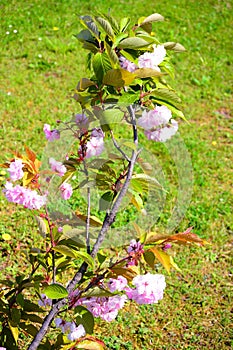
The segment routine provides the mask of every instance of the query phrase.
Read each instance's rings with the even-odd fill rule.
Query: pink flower
[[[142,127],[143,129],[148,130],[161,125],[166,125],[169,121],[172,116],[171,111],[165,106],[155,106],[157,107],[153,110],[149,110],[148,113],[145,109],[142,114],[142,115],[143,116],[138,119],[138,125]]]
[[[68,322],[60,318],[56,318],[54,321],[57,328],[60,328],[63,333],[65,333],[70,330],[75,328],[75,326],[74,322]]]
[[[163,298],[163,293],[166,286],[165,279],[164,275],[158,274],[152,274],[148,273],[145,275],[139,275],[134,278],[132,282],[135,287],[137,288],[133,289],[129,288],[125,291],[129,299],[131,299],[135,301],[139,304],[152,304],[156,303]]]
[[[128,284],[128,283],[126,278],[122,276],[118,276],[117,279],[113,279],[111,278],[108,283],[108,287],[111,292],[119,291],[123,291]]]
[[[132,241],[131,239],[130,245],[127,249],[127,251],[129,254],[131,258],[129,262],[128,261],[127,266],[133,266],[138,265],[138,262],[141,257],[141,256],[144,252],[143,246],[139,241],[137,242],[134,238]]]
[[[71,185],[65,182],[59,187],[61,193],[61,197],[65,200],[68,200],[71,196],[73,192],[72,187]]]
[[[108,297],[92,297],[88,299],[83,298],[83,299],[78,300],[80,304],[85,306],[93,315],[95,317],[100,317],[106,321],[110,322],[116,318],[119,309],[123,308],[127,298],[125,295],[119,296],[121,295],[114,295],[116,296]]]
[[[5,185],[5,190],[4,188],[3,192],[8,201],[11,202],[18,204],[22,204],[25,207],[29,209],[40,209],[46,202],[46,196],[42,196],[38,194],[35,190],[31,190],[26,188],[22,186],[16,185],[14,188],[12,183],[8,182]]]
[[[160,71],[160,69],[158,66],[164,59],[166,55],[166,51],[163,45],[157,45],[159,46],[153,45],[154,49],[153,53],[149,52],[145,52],[143,55],[139,56],[138,61],[139,68],[149,68],[154,69],[158,71]]]
[[[46,138],[48,141],[52,141],[60,139],[60,134],[59,130],[56,129],[50,130],[50,125],[48,124],[44,124],[44,126],[43,130],[45,134]]]
[[[159,142],[165,142],[173,136],[175,135],[178,129],[178,123],[173,119],[170,120],[170,125],[168,125],[162,128],[159,128],[153,131],[149,130],[146,130],[145,133],[146,137],[150,140],[156,141]]]
[[[91,136],[89,141],[87,142],[86,147],[86,158],[89,158],[93,156],[98,156],[103,152],[104,148],[104,134],[101,128],[94,128],[91,133]]]
[[[67,336],[70,341],[74,341],[84,336],[85,336],[86,332],[85,329],[81,323],[79,326],[76,326],[73,322],[74,326],[74,328],[72,325],[70,333],[67,335],[69,336]]]
[[[119,60],[120,64],[120,66],[121,68],[126,70],[130,72],[133,72],[138,68],[137,65],[130,61],[125,58],[124,56],[120,56]]]
[[[41,294],[41,298],[38,302],[38,305],[42,307],[51,306],[52,306],[52,300],[48,298],[45,294]]]
[[[11,162],[9,167],[8,170],[10,174],[10,178],[12,181],[16,181],[20,179],[21,179],[24,175],[23,169],[22,171],[24,165],[21,159],[16,159],[12,162]]]
[[[53,158],[49,158],[49,163],[51,167],[51,170],[57,173],[57,175],[61,176],[62,177],[66,172],[66,168],[61,162],[57,161]]]

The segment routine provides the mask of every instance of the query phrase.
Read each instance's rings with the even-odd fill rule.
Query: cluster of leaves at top
[[[90,80],[85,78],[81,79],[77,86],[77,90],[74,96],[84,109],[89,105],[95,105],[98,103],[108,103],[131,104],[136,103],[151,108],[155,104],[166,105],[177,117],[184,117],[180,109],[181,101],[172,88],[164,81],[164,75],[169,74],[173,79],[174,75],[174,69],[168,56],[165,59],[161,64],[162,72],[149,68],[141,68],[137,69],[133,72],[120,68],[119,58],[122,56],[130,61],[135,63],[138,57],[146,51],[151,51],[152,45],[160,44],[152,31],[152,23],[161,21],[165,18],[159,14],[153,14],[148,17],[143,17],[129,30],[130,18],[123,18],[119,24],[111,15],[105,15],[92,17],[88,16],[81,16],[81,23],[85,28],[75,37],[83,43],[83,48],[89,50],[88,59],[88,67],[94,73]],[[176,52],[181,52],[186,51],[181,44],[173,42],[167,42],[162,44],[166,50],[172,50]]]

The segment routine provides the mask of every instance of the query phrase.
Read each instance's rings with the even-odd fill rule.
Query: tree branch
[[[95,257],[105,237],[107,231],[114,221],[118,210],[125,195],[128,189],[133,172],[134,166],[136,162],[140,150],[133,150],[132,153],[126,178],[121,190],[118,195],[115,201],[109,214],[106,214],[102,227],[98,235],[97,239],[91,252],[91,256]],[[43,339],[51,323],[60,310],[67,305],[67,298],[64,298],[53,305],[53,306],[49,313],[46,317],[41,327],[28,349],[29,350],[36,350]],[[79,283],[86,271],[88,265],[84,262],[81,266],[76,274],[67,287],[68,294],[69,293],[74,290],[75,286]],[[136,123],[135,112],[132,106],[129,106],[128,109],[130,115],[131,121],[133,128],[133,132],[134,144],[138,147],[138,139]]]

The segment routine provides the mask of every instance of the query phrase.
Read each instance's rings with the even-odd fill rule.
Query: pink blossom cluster
[[[21,159],[15,159],[14,161],[10,163],[10,165],[8,169],[9,175],[10,173],[10,178],[12,181],[16,181],[20,179],[24,176],[23,167],[24,165]]]
[[[7,200],[14,203],[23,205],[25,208],[32,209],[40,209],[46,202],[46,196],[39,195],[35,190],[31,190],[22,186],[18,185],[14,186],[11,182],[6,182],[5,187],[6,188],[2,190]]]
[[[164,142],[171,138],[177,132],[178,128],[178,123],[172,118],[172,114],[170,110],[165,106],[156,106],[156,109],[148,111],[144,110],[141,117],[138,120],[138,125],[142,127],[145,131],[146,137],[150,140],[161,142]]]
[[[66,168],[62,163],[62,162],[57,161],[53,158],[49,158],[49,163],[51,167],[51,170],[57,173],[57,175],[62,177],[66,172]]]
[[[165,279],[164,275],[158,274],[154,274],[148,273],[145,275],[138,275],[133,279],[132,283],[136,288],[133,289],[131,288],[126,289],[126,293],[129,299],[136,301],[139,304],[152,304],[156,303],[163,298],[163,293],[166,286]]]
[[[120,56],[119,61],[121,68],[126,70],[130,72],[134,72],[136,69],[141,68],[148,68],[160,71],[159,65],[161,64],[164,59],[166,55],[166,50],[163,45],[153,45],[153,52],[146,52],[138,57],[138,66],[134,63],[125,58],[124,56]]]
[[[161,64],[164,59],[166,55],[166,50],[163,45],[153,45],[154,50],[151,54],[151,52],[145,52],[143,55],[139,56],[138,61],[139,68],[149,68],[154,69],[158,71],[160,71],[159,64]]]
[[[93,156],[98,156],[103,152],[104,148],[104,134],[101,128],[94,128],[91,133],[91,136],[89,141],[87,142],[86,147],[86,158],[89,158]]]
[[[61,196],[64,200],[68,200],[71,196],[73,192],[72,186],[69,183],[65,182],[59,187],[59,188],[61,195]]]
[[[56,327],[61,329],[62,333],[66,333],[69,332],[67,336],[70,341],[74,341],[80,338],[81,337],[85,336],[86,332],[82,324],[81,324],[77,326],[75,323],[76,322],[69,322],[64,320],[60,318],[56,318],[54,321],[56,325]]]
[[[48,141],[52,141],[60,139],[60,134],[59,130],[55,129],[51,130],[50,125],[48,124],[44,124],[43,130],[45,134],[45,136]]]
[[[115,296],[105,297],[92,297],[88,299],[84,298],[80,299],[79,303],[84,306],[92,313],[94,317],[99,317],[106,321],[110,322],[116,318],[119,310],[123,308],[125,303],[127,299],[126,295],[113,295]]]
[[[138,68],[137,65],[127,59],[124,56],[120,56],[119,60],[120,66],[121,68],[126,70],[130,72],[133,72]]]
[[[124,291],[127,286],[128,288],[128,282],[126,278],[122,276],[118,276],[117,279],[110,278],[109,282],[108,283],[108,287],[109,289],[112,293],[116,291]]]
[[[45,294],[41,294],[41,296],[39,297],[41,297],[39,301],[38,300],[38,305],[42,307],[51,306],[52,306],[52,299],[48,298]]]
[[[129,261],[127,265],[129,266],[133,266],[138,264],[138,261],[143,253],[144,253],[143,245],[138,241],[138,242],[134,239],[132,240],[131,241],[129,247],[127,249],[128,254],[131,256],[131,260]]]

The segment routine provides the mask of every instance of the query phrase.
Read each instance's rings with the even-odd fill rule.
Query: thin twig
[[[121,149],[116,140],[114,137],[112,130],[110,132],[112,140],[114,145],[117,149],[123,156],[129,163],[130,161],[130,159],[125,152]]]

